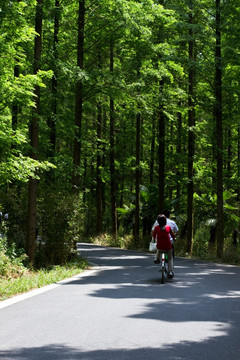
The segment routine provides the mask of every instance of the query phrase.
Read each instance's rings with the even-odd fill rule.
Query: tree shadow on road
[[[146,360],[159,359],[178,360],[182,359],[187,360],[195,360],[206,359],[206,352],[208,355],[207,360],[225,359],[238,360],[239,358],[239,353],[234,351],[230,348],[227,347],[219,349],[217,341],[214,340],[197,343],[185,342],[162,348],[142,348],[141,343],[138,349],[102,349],[91,351],[82,351],[76,348],[64,345],[55,344],[51,344],[47,346],[27,348],[22,348],[5,351],[0,351],[0,356],[1,360],[80,360]]]
[[[116,248],[105,252],[100,246],[99,250],[93,248],[93,259],[99,260],[99,251],[101,251],[101,261],[104,268],[91,277],[91,281],[103,285],[89,295],[89,296],[110,299],[149,299],[141,310],[129,315],[130,318],[139,319],[158,320],[166,323],[171,323],[179,327],[179,331],[187,331],[180,344],[161,350],[161,356],[166,355],[168,359],[195,359],[206,358],[204,350],[209,347],[207,354],[211,353],[211,346],[214,353],[213,358],[225,359],[224,353],[228,359],[238,359],[240,351],[239,325],[240,321],[240,267],[231,266],[181,258],[175,258],[175,269],[176,277],[165,284],[160,284],[160,276],[152,262],[152,254],[120,251]],[[191,333],[194,327],[201,327],[200,331],[204,332],[204,328],[210,330],[211,338],[197,342],[187,341],[187,332]],[[188,355],[188,349],[194,347],[195,357]],[[75,283],[79,285],[86,280],[81,279]],[[158,356],[153,350],[152,356]],[[176,355],[172,354],[174,349]]]
[[[115,249],[107,249],[100,247],[91,247],[91,260],[96,260],[100,267],[86,275],[62,284],[62,286],[74,286],[74,296],[78,297],[82,287],[95,284],[99,285],[86,292],[87,300],[95,299],[106,299],[106,304],[112,301],[116,304],[120,303],[125,306],[124,299],[131,299],[132,308],[127,312],[122,312],[123,322],[126,318],[136,320],[128,323],[137,334],[139,321],[144,320],[145,327],[143,335],[157,337],[154,342],[154,347],[147,347],[148,341],[143,344],[139,341],[143,338],[142,332],[137,345],[137,338],[129,339],[124,335],[120,346],[116,350],[111,342],[98,342],[102,348],[97,349],[92,338],[92,350],[81,349],[81,334],[79,334],[79,345],[70,346],[62,343],[4,350],[4,344],[1,344],[0,356],[1,360],[100,360],[148,360],[164,358],[168,360],[196,360],[200,359],[217,360],[225,359],[238,360],[240,351],[239,331],[240,315],[240,269],[232,266],[227,266],[179,258],[175,258],[175,268],[176,276],[173,281],[168,281],[165,285],[160,284],[160,277],[156,267],[152,261],[153,255]],[[171,333],[172,328],[176,329],[175,338]],[[104,323],[98,334],[104,333]],[[57,295],[61,296],[61,286]],[[86,253],[90,250],[86,246]],[[70,338],[70,343],[75,340]],[[160,338],[163,333],[164,339]],[[81,312],[86,310],[80,308]],[[108,348],[104,349],[105,344]]]

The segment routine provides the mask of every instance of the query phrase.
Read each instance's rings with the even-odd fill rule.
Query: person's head
[[[164,227],[166,224],[166,216],[162,214],[160,214],[159,216],[158,214],[157,220],[160,227]]]
[[[166,217],[167,218],[171,217],[170,216],[170,210],[167,210],[167,209],[163,211],[163,213]]]

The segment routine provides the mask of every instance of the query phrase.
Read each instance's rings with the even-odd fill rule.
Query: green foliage
[[[239,265],[240,261],[240,247],[232,244],[232,240],[229,236],[225,241],[224,248],[223,256],[221,260],[222,260],[222,262],[229,264]]]
[[[211,247],[209,244],[210,232],[211,222],[207,222],[206,224],[202,224],[195,233],[193,245],[192,256],[203,260],[216,261],[220,261],[224,263],[238,265],[240,257],[240,250],[239,246],[233,245],[231,237],[226,237],[224,248],[223,256],[220,260],[216,255],[216,242]]]
[[[133,249],[135,248],[134,237],[131,235],[127,235],[115,237],[107,233],[106,233],[90,238],[90,241],[95,244],[103,246],[119,247],[123,249]]]
[[[23,265],[23,261],[27,259],[25,254],[20,255],[16,252],[15,247],[13,244],[11,248],[7,246],[7,244],[6,237],[1,235],[0,238],[0,279],[3,278],[8,278],[8,279],[20,277],[26,274],[27,270]]]
[[[38,224],[38,238],[39,246],[36,254],[36,258],[35,262],[37,267],[44,265],[45,266],[52,264],[62,264],[69,260],[74,255],[75,249],[76,235],[70,229],[74,212],[74,199],[70,196],[63,196],[63,192],[60,193],[51,188],[51,192],[46,192],[39,207]]]
[[[21,154],[17,155],[19,156],[11,155],[6,162],[0,163],[0,186],[17,181],[28,182],[29,177],[40,179],[40,174],[44,171],[48,171],[56,166],[47,161],[40,162],[29,157],[24,156]]]
[[[55,283],[66,278],[69,278],[82,272],[88,265],[87,261],[82,258],[77,258],[70,262],[61,266],[55,266],[47,269],[43,269],[36,271],[25,271],[22,277],[18,275],[14,278],[0,278],[0,301],[17,294],[20,294],[31,290],[37,288],[50,284]]]
[[[209,245],[209,241],[210,235],[209,227],[203,224],[202,226],[198,228],[195,234],[193,243],[192,256],[195,257],[206,260],[212,256],[212,252],[210,255]]]
[[[82,70],[77,65],[77,41],[78,1],[63,1],[57,10],[53,1],[46,1],[43,5],[43,21],[42,54],[39,73],[33,76],[33,67],[36,1],[32,0],[18,2],[2,0],[0,7],[0,184],[1,211],[11,214],[6,231],[8,248],[15,244],[17,249],[25,245],[27,214],[27,186],[29,178],[37,178],[39,186],[37,203],[38,243],[36,254],[36,264],[63,263],[71,256],[77,241],[94,236],[96,231],[97,166],[100,173],[102,189],[102,226],[105,239],[111,228],[111,183],[110,156],[114,150],[116,198],[119,237],[116,245],[126,244],[131,247],[131,240],[134,229],[136,156],[136,114],[141,116],[139,169],[141,173],[140,223],[143,236],[148,236],[158,208],[158,188],[159,108],[161,104],[165,120],[165,206],[173,209],[181,228],[186,215],[188,179],[188,131],[193,131],[195,135],[194,178],[194,238],[193,251],[196,256],[204,257],[208,255],[209,219],[216,219],[216,131],[213,111],[215,70],[214,63],[215,30],[214,3],[205,0],[193,2],[194,24],[188,23],[189,1],[165,1],[164,5],[152,0],[137,1],[117,0],[86,1],[85,24],[84,62]],[[236,41],[238,26],[239,6],[237,0],[222,3],[221,12],[222,17],[223,125],[224,226],[226,235],[239,226],[239,80],[240,70],[239,55],[239,45]],[[71,180],[73,169],[73,151],[76,83],[81,81],[83,100],[81,127],[78,137],[81,142],[80,164],[77,171],[80,175],[79,195],[72,196]],[[39,129],[37,161],[29,157],[31,148],[29,130],[36,99],[35,86],[40,86],[40,113],[37,118]],[[195,105],[196,125],[189,130],[188,123],[188,68],[193,68],[196,76],[195,87],[196,100]],[[114,134],[114,149],[110,141],[110,97],[113,102]],[[188,59],[189,30],[193,30],[193,39],[196,59]],[[102,119],[102,138],[98,138],[97,131],[99,106]],[[57,41],[54,42],[55,20],[56,11],[60,19]],[[113,70],[109,68],[110,61],[109,54],[110,42],[113,47]],[[152,180],[150,180],[151,162],[153,166]],[[102,162],[97,165],[97,155]]]

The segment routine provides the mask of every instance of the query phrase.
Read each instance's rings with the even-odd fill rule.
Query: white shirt
[[[179,230],[177,224],[176,225],[175,221],[171,220],[172,219],[167,218],[167,223],[166,225],[170,226],[173,232],[173,233],[177,233]],[[152,231],[153,231],[155,227],[159,225],[157,219],[152,227]],[[173,237],[172,239],[171,234],[169,234],[171,243],[173,243]]]

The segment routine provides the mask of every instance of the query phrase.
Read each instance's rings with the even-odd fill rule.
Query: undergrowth
[[[2,276],[0,279],[0,300],[3,300],[15,295],[23,293],[33,289],[42,287],[49,284],[57,282],[64,279],[78,274],[86,268],[89,264],[84,260],[80,258],[67,264],[63,265],[54,266],[50,268],[46,269],[42,269],[37,271],[24,269],[21,276],[11,276],[7,278]]]
[[[191,253],[186,253],[186,243],[185,239],[181,239],[178,237],[174,245],[175,249],[175,256],[179,256],[192,258],[215,262],[224,263],[234,265],[240,265],[240,247],[232,245],[232,239],[230,238],[225,239],[223,255],[221,259],[217,257],[216,243],[211,247],[209,247],[209,233],[207,229],[202,229],[196,233],[194,239]],[[91,238],[90,241],[95,244],[104,246],[117,247],[125,249],[132,249],[139,250],[148,251],[148,246],[151,239],[150,236],[146,239],[142,239],[140,246],[136,249],[134,241],[134,237],[129,235],[127,236],[114,238],[114,237],[108,234],[104,234]]]
[[[24,253],[20,254],[16,252],[15,248],[7,249],[5,238],[0,238],[0,300],[4,300],[12,296],[23,293],[35,288],[39,288],[45,285],[59,281],[77,274],[84,270],[88,265],[87,261],[77,256],[71,261],[65,264],[41,269],[37,270],[28,268],[25,264],[27,257]]]
[[[135,247],[134,241],[134,237],[130,235],[124,236],[113,237],[112,235],[105,233],[98,236],[94,237],[93,237],[90,239],[92,243],[99,245],[106,246],[114,247],[118,247],[124,249],[134,249]]]

